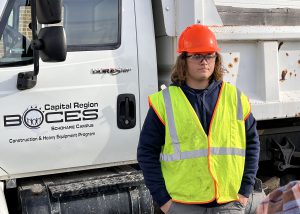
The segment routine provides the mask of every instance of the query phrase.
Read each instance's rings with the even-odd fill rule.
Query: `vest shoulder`
[[[247,97],[247,95],[245,95],[243,91],[242,91],[234,85],[228,82],[224,82],[224,83],[226,86],[227,87],[233,90],[241,91],[240,92],[242,97],[243,96]]]
[[[223,82],[224,86],[225,86],[231,89],[238,90],[238,88],[234,85],[228,82]]]
[[[150,95],[150,97],[154,97],[161,96],[162,95],[164,90],[170,90],[171,91],[178,90],[181,88],[177,86],[168,86],[168,87],[164,89],[154,93]]]
[[[161,96],[163,90],[161,90],[159,91],[149,95],[149,97],[156,97]]]
[[[169,86],[168,88],[170,92],[172,92],[180,90],[180,87],[178,86]]]

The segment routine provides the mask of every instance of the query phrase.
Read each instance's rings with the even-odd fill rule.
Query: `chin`
[[[203,77],[199,77],[198,80],[200,81],[204,81],[209,80],[209,76],[205,77],[207,76]]]

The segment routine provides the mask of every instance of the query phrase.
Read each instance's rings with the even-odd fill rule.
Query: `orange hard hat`
[[[184,52],[197,53],[201,53],[216,52],[220,50],[218,47],[217,43],[216,38],[213,32],[206,26],[198,24],[193,24],[185,29],[181,34],[179,38],[177,52],[180,53]]]

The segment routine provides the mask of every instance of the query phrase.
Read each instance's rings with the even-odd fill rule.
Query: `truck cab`
[[[1,122],[1,156],[2,179],[52,173],[86,168],[93,168],[112,165],[134,163],[136,158],[135,152],[138,140],[141,123],[141,117],[147,110],[147,96],[157,88],[156,72],[155,45],[154,35],[152,19],[137,20],[135,13],[137,5],[130,1],[108,0],[88,1],[63,1],[63,20],[59,24],[64,26],[66,32],[67,48],[67,57],[65,61],[56,63],[40,62],[36,86],[31,89],[20,91],[16,87],[18,73],[32,70],[33,64],[33,55],[30,47],[31,33],[29,26],[31,19],[30,6],[25,4],[29,1],[15,0],[11,9],[8,20],[5,25],[1,41],[2,51],[0,62],[1,84]],[[143,5],[144,15],[151,17],[151,13]],[[137,30],[144,31],[143,35],[137,34]]]

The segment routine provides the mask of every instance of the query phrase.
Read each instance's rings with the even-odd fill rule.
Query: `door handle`
[[[119,94],[117,100],[117,126],[121,129],[129,129],[135,127],[136,123],[136,109],[135,96],[132,94]]]

